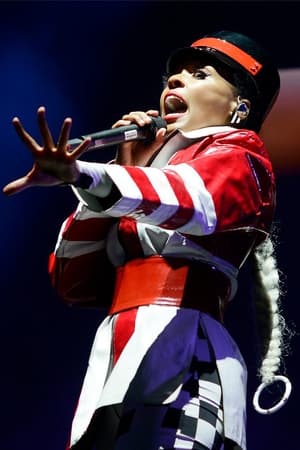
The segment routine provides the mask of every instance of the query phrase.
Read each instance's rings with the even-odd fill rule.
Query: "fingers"
[[[161,128],[157,131],[156,136],[156,140],[157,144],[163,143],[167,132],[167,129],[165,128]]]
[[[151,109],[146,112],[140,111],[134,111],[129,113],[122,116],[122,119],[119,120],[112,125],[112,128],[117,128],[117,127],[129,125],[133,123],[137,124],[137,125],[142,127],[143,126],[151,123],[151,117],[157,117],[159,113],[158,112],[157,110],[153,110]]]
[[[53,139],[46,120],[45,110],[44,106],[37,109],[37,116],[39,129],[42,137],[45,149],[53,149],[54,145]],[[42,151],[42,148],[28,132],[24,128],[19,118],[15,116],[12,121],[14,127],[17,133],[20,138],[25,144],[28,147],[34,152]]]
[[[72,124],[72,119],[70,118],[66,118],[63,123],[60,134],[57,144],[57,148],[59,149],[64,148],[67,146],[69,138],[71,128]]]
[[[159,115],[159,111],[157,110],[149,109],[151,110],[146,111],[146,114],[153,117],[157,117]]]
[[[27,133],[23,127],[21,122],[18,117],[14,117],[12,121],[14,127],[18,135],[25,145],[33,151],[38,151],[40,148],[39,144]]]
[[[78,147],[77,147],[69,154],[72,160],[77,159],[87,150],[91,143],[92,139],[88,137],[81,143],[80,143]]]
[[[38,124],[41,135],[44,143],[44,147],[48,149],[53,149],[51,148],[55,147],[53,139],[46,120],[46,112],[45,107],[42,106],[38,108],[37,113]]]

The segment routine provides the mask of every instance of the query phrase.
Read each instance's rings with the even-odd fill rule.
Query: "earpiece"
[[[244,101],[240,101],[242,100],[238,99],[238,104],[232,116],[231,121],[232,124],[237,124],[246,119],[249,113],[250,107],[249,109],[249,105]]]

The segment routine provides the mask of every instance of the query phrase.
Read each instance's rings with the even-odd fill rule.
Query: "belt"
[[[219,321],[223,321],[224,310],[229,298],[229,283],[225,275],[207,264],[187,260],[179,258],[166,258],[158,256],[131,260],[124,265],[117,268],[115,287],[110,314],[114,314],[128,309],[151,304],[169,306],[175,306],[196,309],[209,314]]]

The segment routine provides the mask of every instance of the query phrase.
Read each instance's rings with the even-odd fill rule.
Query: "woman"
[[[49,268],[54,286],[67,303],[82,305],[96,305],[108,308],[109,312],[96,334],[87,371],[72,427],[70,449],[156,450],[161,449],[246,449],[245,423],[246,409],[246,367],[238,348],[224,327],[223,320],[226,307],[236,294],[238,271],[251,253],[258,261],[259,301],[273,312],[268,319],[261,374],[264,382],[272,381],[280,363],[281,325],[277,304],[279,292],[276,265],[272,256],[273,248],[269,237],[275,205],[275,181],[269,157],[257,133],[276,99],[279,91],[279,75],[265,51],[251,39],[237,33],[224,31],[200,38],[189,47],[177,50],[168,58],[165,85],[160,102],[160,112],[167,125],[160,128],[151,142],[128,142],[119,146],[115,161],[106,165],[77,160],[91,144],[88,138],[71,152],[68,143],[71,120],[66,118],[56,146],[47,125],[44,108],[38,109],[38,121],[43,141],[42,147],[26,132],[18,118],[13,120],[17,133],[32,152],[35,162],[30,174],[5,186],[4,192],[11,194],[31,186],[70,184],[79,200],[78,209],[63,224]],[[159,113],[155,110],[130,112],[112,126],[135,124],[146,127]]]

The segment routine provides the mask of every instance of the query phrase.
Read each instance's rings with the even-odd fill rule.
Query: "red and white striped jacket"
[[[156,255],[192,259],[213,265],[227,276],[231,284],[231,297],[235,294],[237,272],[252,247],[269,231],[275,207],[275,193],[274,176],[271,164],[262,142],[254,132],[226,127],[212,127],[184,134],[179,132],[168,140],[150,167],[121,166],[114,164],[103,164],[80,162],[81,171],[91,176],[93,181],[88,189],[73,188],[80,201],[77,210],[65,221],[61,229],[54,253],[50,256],[49,268],[53,284],[62,298],[68,303],[77,304],[109,306],[113,287],[114,268],[132,259]],[[101,202],[109,193],[112,185],[120,192],[119,199],[104,209]]]

